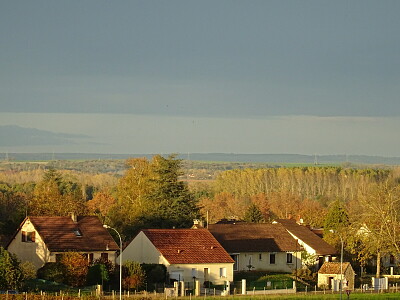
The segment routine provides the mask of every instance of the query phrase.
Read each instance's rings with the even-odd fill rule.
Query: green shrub
[[[43,279],[49,281],[60,283],[64,282],[65,278],[65,272],[64,267],[61,263],[55,262],[48,262],[42,267],[37,271],[37,276],[39,279]]]
[[[90,285],[95,285],[100,284],[102,285],[109,280],[109,275],[106,266],[103,264],[97,264],[92,266],[88,269],[87,280],[87,284]]]

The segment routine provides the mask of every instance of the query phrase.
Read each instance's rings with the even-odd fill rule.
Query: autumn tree
[[[108,189],[104,189],[94,194],[94,195],[93,199],[88,201],[86,204],[90,212],[94,213],[97,215],[105,222],[106,218],[114,205],[116,204],[116,200],[115,199],[111,194]]]
[[[386,182],[380,184],[376,184],[369,192],[359,199],[359,210],[353,212],[352,219],[352,226],[355,239],[353,249],[358,256],[359,260],[363,263],[371,257],[376,257],[377,267],[376,276],[380,277],[382,255],[389,254],[397,255],[400,251],[400,187]]]
[[[268,200],[266,195],[263,193],[258,193],[258,194],[251,196],[250,199],[251,203],[255,205],[260,211],[262,215],[263,220],[268,222],[274,220],[276,216],[275,215],[271,210],[271,206]]]
[[[73,213],[78,214],[85,214],[87,211],[80,184],[71,180],[66,179],[59,173],[53,169],[49,169],[44,175],[42,180],[35,187],[32,200],[30,203],[29,215],[41,215],[64,216]]]
[[[209,223],[214,223],[222,219],[231,218],[242,219],[247,206],[249,201],[247,200],[243,200],[234,196],[230,193],[226,192],[216,193],[213,198],[202,198],[199,203],[199,205],[201,208],[202,215],[206,215],[208,212],[209,219]]]
[[[193,196],[189,191],[187,185],[178,178],[181,174],[180,165],[181,161],[177,159],[172,155],[166,158],[156,154],[150,161],[145,158],[139,158],[128,160],[129,168],[125,174],[120,180],[117,187],[117,203],[110,213],[110,217],[114,226],[119,229],[127,239],[136,234],[139,229],[147,227],[156,228],[186,227],[191,225],[193,220],[199,217],[199,210]]]
[[[127,260],[123,265],[123,281],[122,283],[124,288],[130,290],[130,289],[134,289],[136,290],[140,288],[144,283],[145,279],[145,273],[140,264],[137,262]]]
[[[69,285],[74,287],[81,286],[85,284],[88,271],[88,262],[86,258],[81,254],[77,252],[65,252],[62,256],[60,263],[63,265],[65,274],[64,272],[65,283]]]

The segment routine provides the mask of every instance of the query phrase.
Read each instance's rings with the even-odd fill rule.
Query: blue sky
[[[400,5],[399,1],[297,1],[280,0],[276,1],[98,1],[5,1],[0,4],[0,36],[2,43],[0,55],[0,151],[21,152],[179,153],[196,152],[339,154],[359,154],[400,156],[398,132],[400,125],[400,38],[398,33]]]

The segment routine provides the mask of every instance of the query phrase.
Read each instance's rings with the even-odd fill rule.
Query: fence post
[[[242,279],[242,295],[246,295],[246,279]]]

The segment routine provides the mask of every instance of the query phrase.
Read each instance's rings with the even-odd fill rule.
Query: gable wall
[[[137,262],[142,263],[146,263],[163,264],[167,266],[170,265],[150,241],[144,233],[140,232],[123,251],[122,256],[122,261],[124,262],[128,260]],[[118,257],[117,260],[119,262],[120,257]]]
[[[21,230],[17,234],[9,245],[7,249],[9,252],[13,253],[22,261],[29,261],[34,265],[36,269],[40,268],[46,262],[50,261],[50,253],[42,239],[36,230],[31,222],[27,219],[23,225]],[[31,232],[35,232],[35,242],[22,242],[22,231]]]

